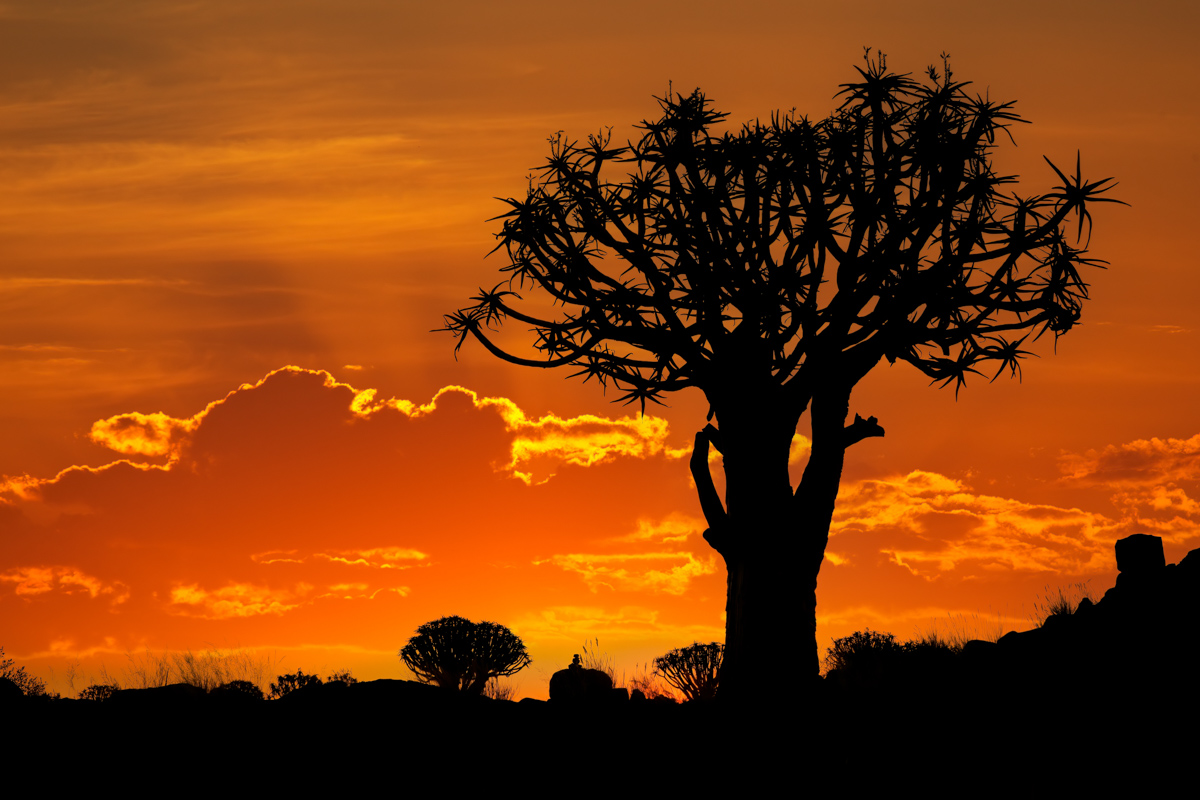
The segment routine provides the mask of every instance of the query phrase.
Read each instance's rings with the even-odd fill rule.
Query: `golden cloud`
[[[406,561],[421,561],[427,559],[428,555],[418,550],[393,546],[356,550],[343,550],[334,554],[316,553],[314,557],[326,560],[350,565],[365,566],[383,569],[407,569],[412,568],[412,564],[398,563]]]
[[[0,583],[13,584],[16,596],[31,597],[57,591],[67,594],[86,594],[90,599],[105,598],[113,605],[119,605],[129,599],[130,588],[121,581],[106,582],[71,566],[55,565],[46,567],[18,567],[0,573]]]
[[[1160,438],[1142,439],[1119,445],[1110,445],[1100,450],[1090,450],[1083,454],[1067,454],[1060,457],[1059,464],[1066,482],[1088,485],[1099,485],[1123,488],[1138,486],[1157,485],[1200,480],[1200,433],[1188,439]]]
[[[250,555],[250,559],[256,563],[268,564],[279,563],[304,563],[305,558],[293,558],[298,551],[294,550],[273,550]]]
[[[171,455],[183,436],[193,431],[199,423],[198,419],[177,419],[162,413],[145,414],[133,412],[118,415],[93,423],[89,436],[91,441],[123,454],[156,457]]]
[[[690,552],[658,552],[630,554],[561,554],[533,562],[537,564],[549,563],[580,575],[591,591],[596,592],[601,587],[622,591],[647,591],[681,595],[686,591],[691,580],[697,577],[717,572],[716,557],[700,559]],[[680,562],[684,563],[652,569],[647,562]]]
[[[272,589],[268,587],[242,583],[232,583],[224,587],[209,591],[195,584],[176,584],[170,591],[170,611],[186,616],[194,616],[210,619],[242,618],[270,614],[281,615],[302,605],[313,589],[311,585],[300,583],[294,590]]]
[[[656,522],[641,517],[637,522],[637,530],[625,536],[618,537],[616,541],[641,542],[650,542],[660,544],[682,544],[691,536],[701,534],[708,527],[705,521],[684,514],[674,513]]]
[[[457,385],[441,388],[428,403],[418,405],[406,400],[376,400],[376,390],[370,389],[357,393],[350,407],[357,415],[367,417],[385,408],[393,408],[413,419],[436,411],[438,399],[449,393],[460,393],[469,398],[476,409],[493,409],[499,414],[509,432],[517,434],[511,445],[511,459],[503,468],[529,485],[536,481],[532,473],[521,468],[538,458],[585,467],[607,462],[619,457],[648,458],[661,453],[672,459],[690,456],[691,447],[675,448],[667,445],[668,425],[666,419],[650,416],[611,418],[589,415],[567,418],[551,414],[532,419],[510,399],[495,397],[481,397],[474,391]],[[544,483],[551,475],[537,482]]]
[[[903,476],[880,480],[867,480],[842,487],[831,528],[831,549],[841,564],[852,560],[845,552],[855,534],[882,532],[889,543],[880,548],[898,564],[929,580],[941,573],[971,565],[985,570],[998,569],[1078,573],[1111,567],[1112,542],[1121,535],[1126,522],[1115,521],[1097,513],[977,494],[962,482],[936,473],[915,471]]]
[[[319,598],[335,598],[347,600],[368,599],[373,599],[382,592],[393,592],[402,597],[406,597],[411,593],[411,588],[406,586],[377,588],[372,590],[367,583],[343,583],[329,586],[327,592],[319,596]]]

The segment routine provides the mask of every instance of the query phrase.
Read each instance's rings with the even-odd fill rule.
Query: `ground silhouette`
[[[11,763],[19,769],[62,762],[142,777],[182,775],[202,764],[209,775],[239,775],[249,760],[271,767],[270,786],[305,785],[367,770],[449,775],[466,785],[497,786],[516,774],[549,788],[579,785],[600,790],[678,790],[682,787],[774,792],[799,780],[827,789],[897,786],[930,781],[947,790],[1006,784],[1027,788],[1062,780],[1076,787],[1119,780],[1162,781],[1191,764],[1200,699],[1193,667],[1200,606],[1200,548],[1175,565],[1164,565],[1159,538],[1140,535],[1117,542],[1120,578],[1098,603],[1084,603],[1076,613],[1047,619],[1039,629],[1009,633],[998,642],[974,641],[949,658],[919,660],[857,682],[832,675],[818,682],[806,704],[817,716],[800,720],[778,698],[812,684],[782,680],[786,665],[765,679],[749,707],[711,702],[638,701],[622,690],[601,692],[593,702],[502,701],[405,680],[313,683],[270,702],[239,692],[207,692],[185,685],[121,691],[105,702],[17,697],[0,685],[7,736],[16,735]]]

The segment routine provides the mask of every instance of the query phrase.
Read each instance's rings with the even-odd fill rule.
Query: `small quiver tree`
[[[522,641],[505,626],[486,621],[475,623],[462,617],[449,616],[421,625],[398,654],[404,663],[422,683],[434,683],[441,687],[466,694],[481,695],[488,681],[495,678],[512,675],[531,663]]]
[[[671,685],[683,693],[687,700],[708,700],[715,697],[719,684],[724,647],[721,643],[713,642],[706,644],[695,643],[690,646],[673,650],[662,656],[654,659],[655,672]]]

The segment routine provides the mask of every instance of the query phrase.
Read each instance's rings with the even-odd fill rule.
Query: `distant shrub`
[[[45,682],[41,679],[26,672],[25,666],[17,667],[13,659],[4,657],[4,648],[0,645],[0,678],[6,678],[14,683],[28,697],[41,697],[47,694]]]
[[[888,667],[907,649],[905,645],[896,641],[893,634],[876,632],[868,630],[854,632],[849,636],[835,639],[824,660],[824,665],[827,671],[838,670],[844,673],[860,673],[874,672]]]
[[[213,694],[226,695],[242,695],[260,701],[265,699],[264,694],[261,688],[252,682],[245,680],[234,680],[222,684],[213,690]]]
[[[351,669],[344,669],[331,673],[325,682],[328,683],[341,683],[347,685],[353,685],[359,681],[351,675]]]
[[[108,700],[121,688],[115,684],[91,684],[79,692],[79,700],[87,700],[99,702],[103,702]]]
[[[718,688],[724,647],[721,643],[713,642],[707,644],[695,643],[689,646],[673,650],[662,656],[654,659],[655,672],[671,685],[683,693],[687,701],[708,700],[714,698]]]
[[[270,683],[270,699],[279,699],[297,690],[310,686],[323,684],[322,679],[316,675],[307,675],[298,669],[296,673],[277,676],[277,682]]]

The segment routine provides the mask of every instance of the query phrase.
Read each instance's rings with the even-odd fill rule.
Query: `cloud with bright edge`
[[[678,448],[667,445],[668,424],[665,419],[652,416],[628,416],[617,419],[591,415],[564,418],[551,413],[532,419],[509,398],[483,397],[472,390],[454,384],[438,390],[430,401],[420,404],[404,399],[379,399],[376,389],[358,390],[325,371],[286,366],[270,373],[255,384],[245,384],[188,419],[173,418],[165,414],[124,413],[94,423],[90,435],[92,441],[123,454],[176,459],[189,434],[193,433],[211,411],[237,393],[259,388],[276,373],[290,371],[322,376],[325,387],[347,389],[352,395],[348,408],[355,416],[365,419],[386,410],[397,411],[412,419],[435,412],[440,398],[451,392],[465,395],[477,409],[490,409],[499,414],[508,432],[515,434],[511,444],[510,461],[501,468],[527,483],[535,483],[534,475],[521,468],[538,458],[584,467],[608,462],[618,457],[648,458],[662,453],[671,458],[685,459],[691,452],[690,445]]]

